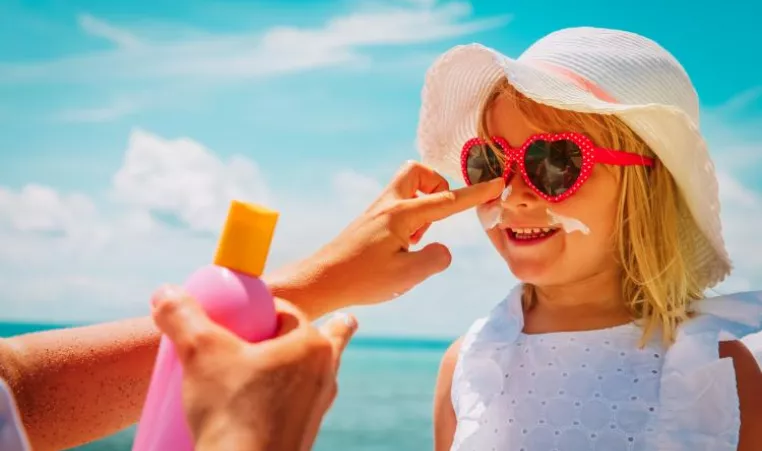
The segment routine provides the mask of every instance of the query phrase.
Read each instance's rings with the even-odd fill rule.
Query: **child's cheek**
[[[499,226],[502,222],[503,210],[500,199],[497,199],[478,206],[476,208],[477,215],[481,225],[484,230],[489,231]]]

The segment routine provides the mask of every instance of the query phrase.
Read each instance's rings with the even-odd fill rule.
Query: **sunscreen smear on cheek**
[[[477,214],[480,222],[484,230],[490,230],[498,226],[502,222],[503,208],[501,203],[508,199],[512,192],[512,186],[508,184],[501,193],[500,200],[496,199],[487,203],[477,207]]]
[[[490,230],[498,226],[502,221],[502,214],[503,210],[500,202],[496,200],[476,207],[476,209],[479,220],[484,230]]]
[[[575,232],[579,232],[585,235],[589,235],[591,231],[588,226],[587,226],[579,220],[575,218],[564,216],[554,212],[548,208],[547,210],[548,218],[550,225],[555,226],[560,225],[567,234]]]

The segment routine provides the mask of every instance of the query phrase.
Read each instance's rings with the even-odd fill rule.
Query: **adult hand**
[[[336,375],[341,354],[357,328],[356,319],[346,314],[327,322],[320,330],[313,327],[302,313],[286,302],[278,300],[279,328],[276,338],[257,344],[246,343],[209,319],[199,305],[178,288],[167,287],[154,295],[152,315],[159,329],[173,342],[184,370],[183,399],[189,424],[198,451],[225,450],[261,450],[276,451],[310,450],[323,417],[337,395]]]
[[[345,229],[338,237],[309,258],[267,276],[267,281],[280,296],[293,300],[312,317],[317,317],[330,311],[358,304],[371,304],[386,301],[406,292],[427,278],[446,269],[451,264],[451,255],[446,246],[440,243],[432,243],[417,251],[409,248],[418,243],[432,223],[498,197],[505,185],[501,179],[450,191],[447,180],[433,170],[419,163],[408,162],[365,212]]]

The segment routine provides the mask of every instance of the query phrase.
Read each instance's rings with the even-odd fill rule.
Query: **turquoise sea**
[[[314,451],[354,450],[373,451],[418,451],[432,449],[432,403],[434,386],[440,359],[449,342],[434,340],[371,338],[367,337],[356,337],[345,352],[339,377],[339,395],[332,409],[326,417]],[[78,451],[130,451],[134,430],[131,428],[99,441],[74,449]],[[0,336],[9,336],[57,327],[52,325],[8,323],[0,323]]]

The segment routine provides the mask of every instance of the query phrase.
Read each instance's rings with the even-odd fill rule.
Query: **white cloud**
[[[720,195],[723,232],[727,248],[734,265],[734,270],[725,282],[716,287],[716,292],[723,293],[759,289],[762,284],[762,261],[758,258],[759,248],[753,245],[758,241],[758,231],[762,226],[762,197],[759,192],[748,188],[746,184],[758,180],[757,173],[762,162],[762,135],[761,131],[762,119],[752,107],[762,93],[761,87],[754,87],[741,92],[714,108],[706,109],[703,114],[702,127],[716,163]]]
[[[114,196],[121,202],[148,212],[171,215],[194,231],[213,231],[219,229],[224,220],[228,201],[233,198],[258,203],[269,204],[269,196],[263,176],[256,164],[247,158],[234,156],[226,161],[220,159],[202,145],[189,139],[167,140],[136,128],[131,134],[122,166],[113,177]]]
[[[262,40],[262,46],[277,53],[287,49],[294,49],[306,46],[313,48],[336,49],[352,49],[363,46],[407,44],[417,43],[464,35],[503,25],[509,18],[505,16],[468,22],[463,20],[471,15],[472,10],[468,3],[451,3],[435,7],[428,2],[421,8],[390,8],[369,12],[360,12],[330,20],[323,28],[311,30],[288,27],[278,27],[270,30]]]
[[[97,83],[119,80],[170,80],[174,82],[184,79],[200,80],[228,79],[268,76],[323,67],[352,64],[369,60],[369,47],[424,43],[468,34],[506,24],[510,17],[503,16],[477,20],[471,18],[471,8],[468,3],[451,2],[440,5],[377,6],[330,19],[322,27],[310,28],[275,26],[265,31],[234,34],[212,34],[151,42],[141,39],[139,31],[132,31],[89,15],[80,16],[80,26],[89,34],[103,37],[118,45],[112,50],[68,56],[41,62],[0,64],[0,83],[23,83],[56,80]]]
[[[135,113],[142,109],[146,106],[146,102],[142,102],[136,97],[123,96],[116,99],[110,104],[103,106],[89,107],[68,109],[61,111],[54,115],[54,119],[62,122],[81,123],[94,123],[109,122]]]
[[[762,262],[759,258],[760,248],[754,244],[759,242],[759,231],[762,227],[762,198],[758,193],[748,189],[727,173],[719,172],[718,176],[722,209],[721,213],[723,226],[723,233],[728,251],[733,261],[735,269],[727,281],[717,287],[717,291],[724,293],[736,291],[744,291],[756,289],[762,289]]]
[[[214,251],[216,231],[220,230],[229,201],[234,198],[267,204],[267,190],[254,162],[236,155],[224,160],[190,139],[167,140],[137,128],[131,133],[121,168],[114,174],[110,198],[98,205],[88,196],[78,193],[59,193],[53,188],[31,184],[16,191],[0,187],[0,287],[4,293],[3,317],[63,321],[84,321],[145,313],[151,290],[165,281],[180,282],[195,268],[210,261]]]
[[[371,201],[381,193],[383,186],[377,181],[371,178],[367,177],[352,170],[345,169],[337,172],[332,178],[331,182],[335,191],[342,193],[342,201],[349,207],[353,209],[358,209],[367,207]]]
[[[762,86],[756,86],[737,94],[725,102],[715,110],[715,113],[726,117],[733,114],[742,113],[749,107],[754,104],[757,100],[762,98]]]
[[[93,36],[100,37],[110,41],[123,49],[134,49],[142,47],[143,43],[133,34],[123,29],[114,26],[89,14],[83,14],[78,17],[78,24],[83,31]]]
[[[142,20],[135,26],[116,24],[89,14],[82,14],[77,18],[80,30],[87,35],[104,39],[114,44],[113,48],[29,62],[0,62],[0,84],[22,85],[52,82],[85,83],[102,87],[111,100],[104,104],[68,106],[52,115],[55,120],[73,123],[100,123],[118,120],[163,103],[175,105],[203,91],[197,86],[245,79],[269,77],[323,68],[368,69],[371,65],[396,75],[422,69],[432,58],[413,49],[396,53],[392,61],[376,64],[373,50],[380,47],[413,45],[462,36],[504,25],[511,19],[507,15],[477,19],[472,18],[471,4],[464,2],[413,1],[400,4],[361,4],[346,14],[327,19],[320,27],[296,27],[275,23],[270,28],[226,33],[195,30],[185,25]],[[124,93],[123,84],[143,83],[148,94]],[[324,129],[367,124],[356,118],[351,121],[322,125]]]
[[[29,184],[17,193],[0,187],[0,219],[15,229],[24,232],[59,233],[70,235],[76,232],[82,223],[89,223],[95,215],[95,205],[85,196],[78,194],[62,195],[53,189],[48,187],[33,184]]]
[[[757,173],[762,162],[762,117],[754,106],[762,97],[762,86],[743,91],[732,97],[722,104],[714,108],[708,109],[703,113],[702,122],[702,128],[707,139],[711,150],[716,157],[716,162],[719,169],[730,173],[744,181],[752,182],[758,178]]]

